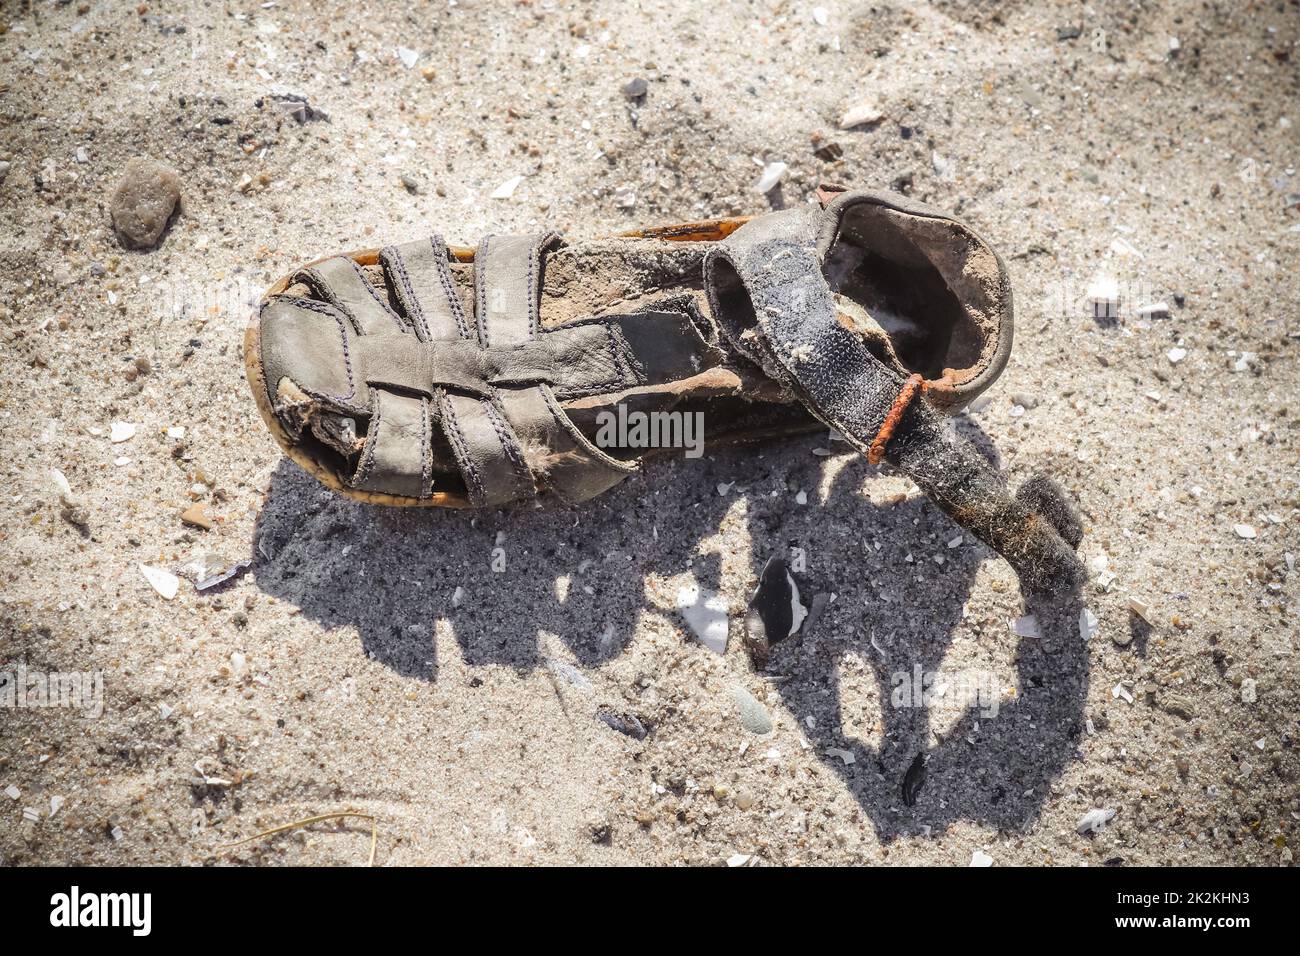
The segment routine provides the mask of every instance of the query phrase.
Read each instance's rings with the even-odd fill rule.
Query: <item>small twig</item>
[[[374,815],[355,811],[338,811],[314,816],[274,827],[237,841],[218,845],[216,849],[225,849],[237,847],[260,839],[327,820],[352,817],[366,819],[371,822],[371,841],[368,864],[374,866],[377,844],[377,820]]]

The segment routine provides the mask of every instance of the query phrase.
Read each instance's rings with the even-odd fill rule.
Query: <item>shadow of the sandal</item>
[[[582,667],[596,667],[624,652],[645,612],[666,613],[648,602],[646,581],[691,571],[701,586],[720,590],[728,567],[755,579],[767,557],[799,548],[808,562],[800,581],[806,592],[835,591],[839,597],[811,632],[777,644],[767,670],[783,704],[798,724],[814,717],[810,738],[822,760],[840,776],[883,840],[943,829],[960,818],[1016,830],[1035,820],[1052,782],[1076,753],[1087,687],[1087,651],[1077,637],[1077,596],[1036,608],[1045,637],[1020,640],[1014,662],[1001,665],[1020,691],[989,717],[985,703],[973,705],[937,738],[928,708],[892,700],[900,674],[940,672],[956,635],[970,644],[962,613],[988,549],[980,545],[946,548],[959,529],[925,498],[910,497],[873,508],[859,491],[873,470],[856,456],[843,463],[820,504],[817,493],[825,460],[809,453],[824,438],[717,452],[701,461],[663,461],[581,508],[525,508],[490,513],[386,508],[361,504],[329,492],[287,460],[280,464],[256,528],[256,585],[325,628],[354,627],[368,656],[408,678],[437,680],[436,639],[452,632],[466,666],[491,664],[526,671],[547,663],[545,634],[556,636]],[[841,672],[851,658],[866,664],[878,703],[873,744],[863,738],[858,702],[842,691]],[[734,520],[742,523],[750,540],[746,554],[701,545]],[[1003,624],[977,637],[983,654],[1007,658],[1014,639]],[[991,444],[974,423],[965,419],[961,431],[992,457]],[[791,506],[797,489],[808,491],[808,506]],[[904,778],[916,792],[911,804],[903,800]]]

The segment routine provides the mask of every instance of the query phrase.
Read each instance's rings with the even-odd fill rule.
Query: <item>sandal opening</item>
[[[958,385],[976,378],[995,360],[1005,316],[1010,314],[1009,288],[1002,265],[993,251],[961,224],[945,219],[908,213],[877,202],[857,202],[845,209],[837,238],[825,259],[824,272],[832,291],[858,302],[887,334],[897,356],[907,370]]]

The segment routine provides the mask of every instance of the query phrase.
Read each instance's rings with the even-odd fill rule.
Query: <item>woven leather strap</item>
[[[395,311],[351,259],[339,257],[314,265],[299,275],[321,301],[280,295],[263,306],[263,361],[269,388],[288,375],[303,392],[345,412],[370,417],[353,485],[360,489],[417,498],[432,494],[431,444],[434,424],[441,425],[473,505],[492,506],[528,498],[544,489],[568,501],[583,501],[616,484],[636,469],[596,448],[572,423],[560,403],[570,399],[683,379],[721,362],[722,352],[711,341],[711,329],[688,298],[660,302],[655,310],[585,319],[552,329],[541,328],[539,305],[543,256],[561,243],[555,235],[490,237],[476,251],[473,315],[467,315],[450,272],[448,249],[440,237],[384,248],[379,259],[399,305]]]

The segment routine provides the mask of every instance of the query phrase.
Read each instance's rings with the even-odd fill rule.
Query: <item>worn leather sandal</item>
[[[264,419],[286,453],[324,484],[351,497],[381,504],[492,507],[542,496],[580,503],[633,474],[656,451],[598,441],[604,412],[704,412],[707,445],[806,432],[828,424],[873,461],[888,460],[911,478],[958,521],[1009,559],[1029,587],[1077,585],[1079,521],[1053,483],[1035,478],[1012,497],[996,469],[942,420],[991,385],[1006,364],[1012,341],[1012,295],[1002,259],[972,229],[947,215],[898,195],[822,187],[818,204],[764,215],[646,230],[605,239],[566,242],[554,234],[488,237],[475,249],[448,247],[440,237],[328,258],[303,267],[271,286],[246,331],[247,376]]]

